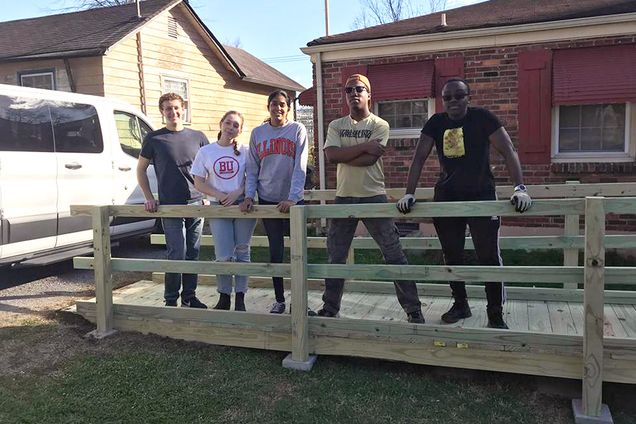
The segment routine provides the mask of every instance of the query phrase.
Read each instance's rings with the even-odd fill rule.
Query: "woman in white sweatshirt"
[[[244,197],[247,153],[247,146],[238,144],[236,138],[242,132],[243,116],[237,111],[227,111],[220,122],[220,129],[217,141],[201,148],[196,155],[192,168],[195,181],[195,188],[207,195],[213,205],[231,206],[240,203]],[[250,262],[250,242],[256,223],[255,219],[214,218],[209,221],[214,240],[216,261],[221,262]],[[245,311],[244,297],[248,287],[248,276],[236,275],[217,275],[217,288],[220,295],[219,300],[214,309],[229,310],[233,279],[235,294],[235,311]]]

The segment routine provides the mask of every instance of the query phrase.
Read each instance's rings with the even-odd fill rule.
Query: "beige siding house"
[[[0,23],[0,83],[31,86],[118,98],[139,107],[157,127],[162,123],[156,101],[163,92],[173,91],[182,94],[187,101],[187,120],[193,128],[203,130],[213,140],[218,130],[218,122],[225,111],[232,109],[243,112],[246,121],[242,141],[247,142],[250,130],[267,118],[266,102],[268,93],[278,88],[286,89],[293,98],[303,87],[268,65],[241,49],[221,45],[188,3],[181,0],[153,0],[140,3],[141,16],[138,16],[135,4],[95,9],[85,11]]]

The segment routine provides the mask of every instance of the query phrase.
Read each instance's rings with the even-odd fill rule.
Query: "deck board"
[[[511,330],[554,334],[583,335],[583,307],[580,303],[557,301],[542,301],[508,300],[504,306],[504,318]],[[406,321],[406,315],[402,309],[394,293],[387,294],[352,292],[344,292],[340,316],[344,318],[389,321]],[[144,306],[163,306],[163,283],[144,280],[113,291],[113,303]],[[627,304],[607,304],[605,308],[605,326],[604,333],[605,337],[636,338],[636,306]],[[452,304],[452,297],[421,295],[422,311],[428,324],[441,324],[441,316]],[[260,313],[268,313],[274,299],[273,288],[250,288],[245,298],[247,312]],[[470,299],[472,316],[447,327],[482,328],[487,327],[486,299]],[[216,304],[219,296],[215,285],[198,285],[197,296],[211,308]],[[322,305],[322,291],[310,290],[308,294],[308,306],[316,312]],[[290,291],[286,291],[286,300],[289,312]],[[232,295],[232,308],[234,305],[234,295]]]
[[[636,310],[634,305],[620,305],[614,304],[612,306],[626,333],[627,337],[633,338],[636,337]]]
[[[552,324],[551,324],[547,301],[528,301],[528,315],[529,331],[544,333],[552,333]]]

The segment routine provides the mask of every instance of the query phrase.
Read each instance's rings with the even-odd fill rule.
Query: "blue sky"
[[[299,49],[315,38],[325,35],[324,0],[280,0],[276,1],[250,0],[190,0],[190,3],[203,21],[221,42],[232,44],[236,39],[240,39],[240,47],[279,70],[306,87],[311,86],[311,61]],[[66,8],[78,3],[72,0],[20,0],[12,3],[11,8],[5,7],[0,14],[0,21],[4,21],[34,17],[65,12]],[[353,30],[353,23],[360,12],[359,0],[329,0],[330,34],[346,32]],[[484,0],[446,0],[446,9],[479,2]],[[427,0],[419,0],[418,3],[428,4]]]

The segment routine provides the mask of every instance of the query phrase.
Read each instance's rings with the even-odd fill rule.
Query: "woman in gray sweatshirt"
[[[269,119],[251,132],[246,168],[245,200],[239,205],[242,212],[250,211],[254,202],[254,197],[258,192],[258,203],[262,205],[275,205],[281,213],[288,213],[291,206],[304,203],[303,196],[308,156],[308,148],[307,131],[303,124],[287,120],[291,102],[288,94],[282,90],[276,90],[269,95],[268,102]],[[284,255],[284,235],[289,233],[289,219],[262,219],[268,239],[271,263],[282,263]],[[286,309],[282,277],[272,277],[276,300],[269,312],[280,314],[284,313]]]

